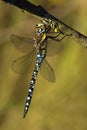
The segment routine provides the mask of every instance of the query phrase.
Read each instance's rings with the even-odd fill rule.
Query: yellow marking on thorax
[[[56,28],[55,27],[54,32],[58,32],[58,28]]]
[[[42,37],[41,41],[44,41],[46,38],[46,33],[44,33]]]

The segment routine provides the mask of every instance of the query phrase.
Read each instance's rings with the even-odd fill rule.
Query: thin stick
[[[40,6],[37,6],[26,0],[1,0],[7,3],[11,4],[21,9],[31,13],[32,14],[37,16],[41,18],[45,18],[49,21],[50,20],[54,22],[55,23],[57,23],[59,30],[65,35],[74,39],[81,45],[85,47],[87,47],[87,36],[86,36],[75,30],[58,19],[56,18],[45,10],[42,6],[38,5]]]

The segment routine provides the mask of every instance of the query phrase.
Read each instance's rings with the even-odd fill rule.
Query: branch
[[[75,30],[58,19],[56,18],[48,12],[41,6],[39,6],[41,5],[37,6],[26,0],[1,0],[7,3],[11,4],[21,9],[31,13],[35,15],[41,17],[39,18],[43,18],[47,20],[48,24],[50,24],[50,19],[53,23],[54,22],[55,25],[59,27],[57,28],[66,36],[70,37],[74,39],[81,45],[85,47],[87,47],[87,36],[86,36]]]
[[[21,9],[31,13],[37,16],[44,18],[46,18],[45,15],[49,13],[43,8],[43,7],[39,5],[40,6],[37,6],[26,0],[1,0],[7,3],[11,4]]]

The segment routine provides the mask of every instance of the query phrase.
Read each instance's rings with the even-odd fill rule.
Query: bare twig
[[[85,47],[87,47],[87,36],[86,36],[75,30],[58,19],[56,18],[48,12],[41,6],[39,6],[41,5],[37,6],[26,0],[1,0],[3,1],[11,4],[21,9],[31,13],[41,18],[47,19],[49,22],[50,20],[54,22],[55,25],[56,23],[56,27],[58,25],[59,30],[65,35],[69,37],[73,38],[81,45]]]
[[[39,5],[40,6],[37,6],[26,0],[1,0],[7,3],[11,4],[21,9],[31,13],[37,16],[45,18],[44,17],[45,15],[49,13],[43,8],[43,7]]]

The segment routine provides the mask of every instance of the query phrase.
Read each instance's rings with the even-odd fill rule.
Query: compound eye
[[[42,33],[46,32],[45,31],[45,28],[39,28],[39,32]]]
[[[42,32],[42,30],[40,27],[38,31],[40,32],[38,33]]]

